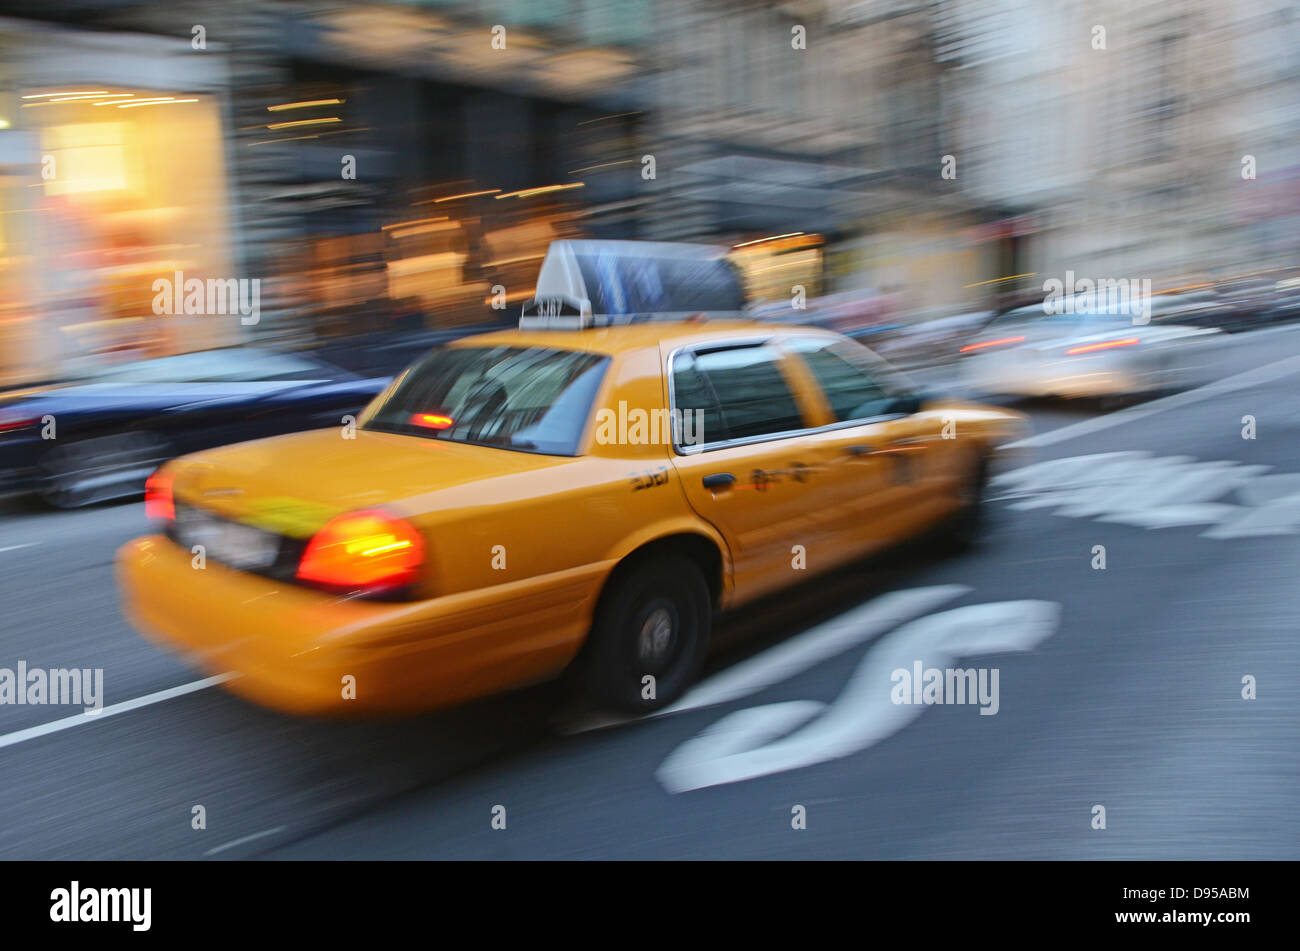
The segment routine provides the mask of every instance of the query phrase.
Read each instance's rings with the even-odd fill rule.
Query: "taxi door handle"
[[[848,447],[848,454],[851,456],[859,457],[872,454],[876,451],[875,448],[869,445],[852,445]]]
[[[702,482],[705,489],[721,489],[728,488],[735,483],[736,478],[733,474],[724,472],[710,474],[703,477]]]

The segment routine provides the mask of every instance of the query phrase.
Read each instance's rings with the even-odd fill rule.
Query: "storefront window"
[[[220,113],[215,98],[172,91],[113,88],[92,84],[71,84],[54,88],[24,89],[10,99],[19,148],[7,150],[0,200],[4,219],[0,274],[20,274],[21,301],[11,295],[0,323],[0,346],[7,354],[0,384],[62,378],[103,363],[237,343],[242,335],[238,315],[155,314],[155,280],[240,278],[232,270]]]

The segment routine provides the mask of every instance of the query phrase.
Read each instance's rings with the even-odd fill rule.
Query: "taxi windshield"
[[[608,357],[583,352],[534,347],[441,347],[412,367],[362,427],[366,429],[554,455],[576,455]]]

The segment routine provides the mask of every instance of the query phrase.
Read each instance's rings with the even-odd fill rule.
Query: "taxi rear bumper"
[[[224,687],[261,705],[296,714],[412,713],[453,704],[555,675],[577,654],[589,628],[594,602],[611,564],[598,564],[481,590],[415,602],[383,602],[340,597],[211,563],[201,570],[194,568],[190,554],[159,534],[130,541],[117,552],[116,567],[124,615],[145,636],[190,658],[208,674],[234,673]]]

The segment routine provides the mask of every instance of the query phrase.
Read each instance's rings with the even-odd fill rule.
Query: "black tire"
[[[707,654],[712,618],[711,600],[705,579],[695,564],[683,559],[645,560],[620,568],[600,599],[579,671],[582,691],[597,704],[626,713],[648,713],[668,705],[680,697],[695,678]],[[653,676],[653,695],[649,697],[645,676]]]
[[[149,432],[128,432],[108,436],[57,443],[45,452],[38,462],[37,495],[51,508],[74,509],[110,500],[140,496],[149,473],[171,455],[169,446],[161,437]]]
[[[969,476],[963,484],[963,500],[960,508],[952,517],[945,531],[946,546],[953,552],[965,551],[975,547],[982,536],[986,520],[986,508],[984,497],[986,493],[988,472],[988,458],[982,454],[976,461]]]

